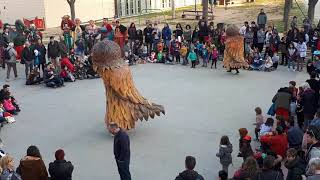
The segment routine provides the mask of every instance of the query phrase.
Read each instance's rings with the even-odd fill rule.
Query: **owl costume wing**
[[[131,129],[135,127],[135,123],[139,118],[142,122],[143,119],[148,120],[150,116],[153,119],[155,115],[160,116],[161,113],[165,114],[163,106],[155,104],[150,102],[141,95],[136,88],[133,81],[132,77],[131,72],[128,66],[122,66],[124,67],[104,70],[103,77],[106,88],[107,106],[107,122],[115,122],[121,127],[125,129]]]

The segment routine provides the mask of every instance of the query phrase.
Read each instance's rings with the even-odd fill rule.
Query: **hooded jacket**
[[[43,160],[37,157],[26,156],[25,158],[20,161],[20,164],[18,168],[17,169],[17,173],[20,174],[22,179],[25,180],[48,180],[48,174],[44,163]]]
[[[290,180],[302,180],[302,176],[301,175],[305,174],[305,170],[306,166],[303,160],[298,157],[291,161],[287,161],[285,162],[285,166],[288,170],[287,179]]]
[[[231,154],[233,151],[233,149],[232,144],[228,144],[230,145],[220,145],[219,152],[215,155],[220,158],[220,163],[223,165],[228,165],[232,163],[232,158]]]
[[[199,174],[195,171],[193,170],[186,170],[180,173],[179,174],[176,178],[175,180],[204,180],[204,178]]]

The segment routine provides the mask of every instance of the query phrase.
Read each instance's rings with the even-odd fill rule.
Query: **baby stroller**
[[[78,58],[77,56],[75,63],[75,68],[74,77],[77,79],[82,80],[86,78],[86,72],[85,63],[83,62],[82,61],[79,56]]]
[[[84,61],[84,65],[86,74],[86,78],[99,78],[99,75],[95,72],[93,68],[92,58],[90,55],[89,57],[85,56]]]

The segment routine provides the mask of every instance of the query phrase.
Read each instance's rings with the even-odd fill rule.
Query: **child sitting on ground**
[[[261,127],[261,126],[264,122],[264,117],[263,119],[262,111],[260,107],[256,107],[255,109],[256,117],[256,122],[253,124],[256,125],[255,130],[255,140],[258,141],[259,139],[259,134]]]
[[[64,79],[65,82],[74,82],[75,80],[75,78],[72,74],[68,69],[67,66],[63,66],[62,69],[61,74],[60,72],[60,77]]]
[[[277,52],[276,51],[273,55],[272,59],[273,65],[274,66],[272,66],[274,70],[276,70],[278,66],[279,62],[279,58],[280,59]]]
[[[26,81],[26,85],[31,85],[38,84],[42,83],[40,82],[43,81],[43,78],[40,78],[40,73],[38,68],[34,68],[36,69],[33,69],[31,73],[29,74],[27,79]]]
[[[273,62],[271,57],[267,55],[266,57],[265,66],[264,70],[268,72],[270,72],[274,69],[273,66]]]
[[[261,70],[263,66],[263,63],[262,58],[257,48],[254,50],[253,60],[251,64],[250,65],[250,69],[253,70]]]
[[[147,60],[151,63],[156,63],[157,61],[156,57],[157,59],[156,54],[154,51],[152,51],[149,59]]]
[[[157,55],[157,63],[165,63],[164,56],[162,51],[159,51]]]
[[[272,133],[273,129],[274,121],[272,118],[268,118],[265,123],[261,125],[260,134],[260,136],[262,136],[266,135],[270,133]]]
[[[2,103],[5,110],[7,112],[11,114],[16,115],[18,114],[18,111],[17,111],[15,106],[13,104],[11,99],[9,95],[6,95],[4,98],[3,102]]]
[[[220,141],[219,150],[219,152],[215,155],[220,158],[220,162],[222,166],[222,170],[228,173],[228,168],[231,163],[232,165],[232,157],[231,155],[233,151],[233,149],[232,145],[229,140],[228,136],[222,136]]]

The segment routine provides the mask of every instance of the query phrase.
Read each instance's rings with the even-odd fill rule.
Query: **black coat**
[[[316,95],[313,89],[308,89],[304,91],[301,96],[301,101],[300,103],[303,108],[303,111],[305,115],[314,115],[317,109],[317,104]]]
[[[287,180],[302,180],[302,176],[301,175],[305,174],[306,165],[305,164],[303,160],[298,157],[297,158],[293,160],[290,162],[287,161],[285,164],[285,167],[288,169]]]
[[[136,40],[137,38],[137,31],[135,27],[131,27],[128,29],[128,33],[129,37],[127,37],[131,40]]]
[[[31,47],[27,48],[29,47],[25,47],[22,51],[22,62],[29,62],[33,61],[35,57],[34,58],[34,53]]]
[[[318,80],[314,79],[309,79],[305,81],[310,85],[310,88],[314,90],[317,94],[319,94],[320,88],[320,82]]]
[[[146,44],[147,43],[151,43],[152,41],[152,36],[153,28],[146,27],[143,31],[143,32],[145,39]]]
[[[54,59],[60,56],[60,52],[59,43],[56,41],[55,40],[52,44],[51,41],[48,45],[48,58]]]
[[[116,160],[119,161],[130,161],[130,141],[129,137],[127,133],[121,129],[120,130],[115,136],[114,139],[114,155]]]
[[[180,173],[179,174],[175,179],[176,180],[204,180],[204,178],[199,174],[195,171],[193,170],[186,170]]]
[[[272,170],[264,170],[261,172],[259,172],[255,178],[255,180],[284,180],[283,176],[280,172]]]
[[[74,168],[71,162],[64,160],[55,160],[55,161],[50,163],[49,166],[49,173],[51,177],[51,180],[72,180],[72,173]]]

